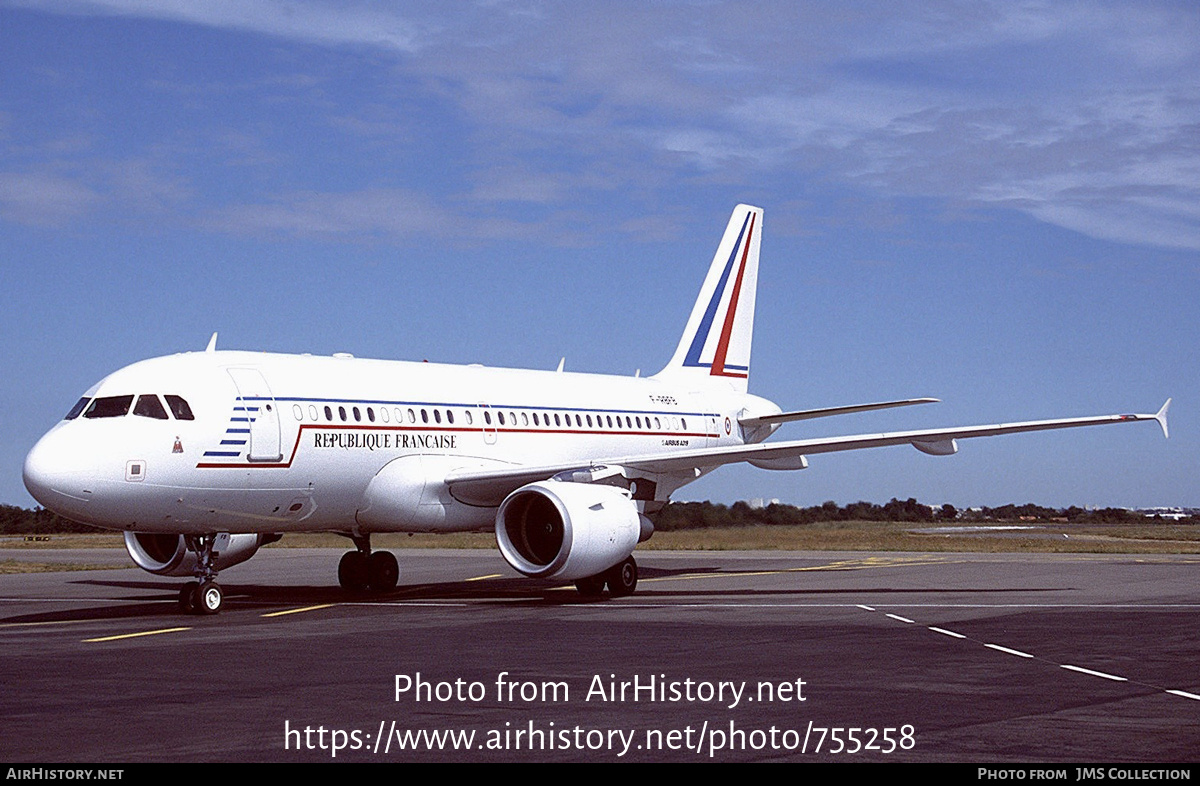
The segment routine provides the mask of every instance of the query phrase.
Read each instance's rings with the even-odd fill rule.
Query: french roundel
[[[725,429],[726,435],[731,435],[731,419],[727,416],[725,419]]]

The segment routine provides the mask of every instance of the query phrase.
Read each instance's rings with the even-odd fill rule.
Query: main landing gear
[[[181,608],[185,613],[209,615],[218,613],[223,605],[223,592],[216,580],[217,572],[214,566],[217,553],[214,549],[216,534],[185,536],[185,543],[189,551],[193,552],[197,557],[196,580],[187,582],[180,591],[179,600]]]
[[[354,541],[357,550],[346,552],[340,560],[338,570],[339,583],[344,589],[358,593],[372,592],[377,593],[389,592],[396,587],[400,572],[397,560],[391,552],[385,551],[371,552],[369,535],[346,535]]]
[[[629,596],[635,591],[638,580],[638,569],[635,559],[631,556],[604,572],[596,575],[577,580],[575,584],[580,595],[591,598],[600,596],[607,584],[611,598]]]

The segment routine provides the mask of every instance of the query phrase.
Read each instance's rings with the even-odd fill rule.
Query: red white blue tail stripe
[[[694,376],[707,376],[744,392],[749,369],[762,216],[762,209],[740,204],[731,217],[672,362],[659,375],[673,376],[682,373]]]

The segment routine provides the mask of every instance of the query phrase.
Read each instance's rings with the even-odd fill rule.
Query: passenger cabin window
[[[126,416],[134,399],[133,395],[118,396],[95,398],[82,417],[89,419]]]
[[[180,420],[186,420],[190,421],[195,419],[189,404],[181,397],[177,395],[164,395],[164,398],[175,419]]]
[[[169,419],[167,413],[156,394],[143,394],[138,397],[136,404],[133,410],[133,415],[163,420]]]
[[[64,418],[66,420],[72,420],[78,417],[83,411],[89,402],[89,398],[85,396],[80,399],[71,409]]]

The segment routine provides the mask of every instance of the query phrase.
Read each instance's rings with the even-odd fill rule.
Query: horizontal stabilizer
[[[941,400],[934,398],[917,398],[913,399],[855,405],[786,412],[773,415],[759,416],[749,416],[738,419],[739,424],[748,428],[753,428],[758,426],[855,413],[928,403],[937,403]]]

